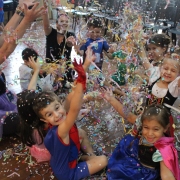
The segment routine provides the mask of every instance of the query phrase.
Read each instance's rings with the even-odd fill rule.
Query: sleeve
[[[82,50],[86,51],[87,49],[87,42],[81,46],[80,49],[81,50]]]
[[[31,75],[32,69],[31,68],[27,68],[23,66],[22,65],[19,69],[20,83],[22,90],[28,89],[27,88],[31,78],[32,74]]]
[[[173,97],[177,97],[180,96],[180,87],[178,85],[178,81],[180,81],[180,76],[177,77],[177,78],[168,85],[168,88],[170,93]]]
[[[39,87],[43,90],[41,91],[49,91],[53,90],[54,77],[52,75],[48,74],[45,78],[38,79],[38,83]]]
[[[159,150],[155,150],[157,151],[153,154],[152,158],[153,162],[158,162],[163,161],[162,155],[161,154]]]
[[[53,27],[52,30],[49,35],[46,36],[47,40],[48,39],[54,38],[54,35],[56,38],[56,31]]]
[[[149,83],[150,85],[154,82],[160,78],[160,68],[158,67],[154,67],[152,64],[151,66],[147,71],[146,69],[146,74],[149,78]]]
[[[103,43],[103,50],[105,50],[107,52],[108,51],[110,46],[108,45],[107,41],[104,40]]]

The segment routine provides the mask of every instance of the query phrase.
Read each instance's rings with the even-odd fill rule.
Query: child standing
[[[113,48],[110,48],[110,47],[105,39],[101,38],[102,24],[100,20],[98,19],[93,19],[89,21],[88,26],[88,31],[89,37],[84,45],[81,46],[79,51],[77,52],[82,55],[83,55],[83,59],[85,59],[85,51],[86,51],[88,46],[91,45],[92,47],[92,49],[96,56],[95,64],[100,68],[98,69],[102,69],[103,61],[103,51],[105,51],[111,53],[113,52]]]
[[[82,100],[83,94],[83,90],[85,90],[86,82],[86,74],[84,69],[87,69],[91,61],[95,59],[90,48],[88,48],[86,61],[83,66],[75,64],[75,68],[78,73],[78,77],[76,81],[76,85],[74,90],[68,96],[64,105],[65,109],[61,105],[58,97],[54,93],[50,92],[46,92],[38,93],[35,98],[33,102],[33,108],[35,112],[39,117],[42,122],[49,123],[53,126],[48,132],[44,140],[44,143],[51,155],[50,164],[55,175],[59,180],[70,179],[78,180],[88,176],[95,173],[104,168],[107,164],[107,160],[105,156],[100,156],[98,157],[94,155],[93,150],[87,137],[86,133],[82,130],[77,128],[74,123],[81,107]],[[78,155],[80,148],[86,154],[81,157],[81,160],[85,162],[77,163]],[[28,103],[28,98],[24,101]],[[68,113],[67,115],[65,110],[66,109]],[[39,123],[39,121],[36,122]]]
[[[150,63],[154,64],[153,65],[153,66],[157,66],[161,64],[168,50],[170,42],[171,42],[169,37],[167,35],[163,34],[156,34],[152,36],[147,42],[147,47],[148,55],[150,60]]]

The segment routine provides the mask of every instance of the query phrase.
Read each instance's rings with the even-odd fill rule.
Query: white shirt
[[[161,98],[165,97],[165,94],[166,96],[168,90],[169,90],[170,94],[174,97],[176,97],[180,96],[180,87],[178,87],[178,82],[180,78],[180,76],[178,76],[175,80],[168,84],[168,89],[162,88],[158,87],[157,83],[155,83],[152,89],[152,94],[159,98]],[[146,73],[149,77],[149,84],[151,85],[153,82],[157,81],[160,77],[160,67],[150,67],[147,71]]]
[[[20,83],[22,91],[28,88],[29,83],[32,76],[31,71],[32,73],[32,69],[27,66],[28,65],[22,64],[19,68]]]

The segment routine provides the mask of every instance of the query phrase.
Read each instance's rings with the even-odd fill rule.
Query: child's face
[[[91,39],[96,40],[98,38],[100,38],[101,34],[101,28],[95,28],[91,26],[90,28],[89,26],[89,29],[88,34]]]
[[[175,80],[177,77],[179,73],[179,67],[178,63],[174,60],[168,59],[169,60],[164,60],[164,61],[161,67],[161,79],[166,82],[169,83]]]
[[[148,47],[148,52],[149,58],[154,60],[155,61],[159,61],[157,60],[162,59],[165,52],[165,48],[160,47],[153,44],[149,44]]]
[[[162,137],[163,137],[165,132],[166,132],[168,128],[166,128],[166,129],[161,126],[156,119],[152,119],[152,120],[145,119],[144,121],[143,119],[142,128],[142,134],[145,139],[150,143],[152,144],[154,143]]]
[[[49,123],[54,126],[57,126],[63,122],[66,118],[66,113],[64,109],[60,103],[56,99],[55,101],[51,103],[45,108],[40,111],[40,113],[42,116],[41,120],[47,123]]]

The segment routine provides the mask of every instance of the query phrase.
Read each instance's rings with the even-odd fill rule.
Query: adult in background
[[[68,15],[64,12],[60,12],[58,15],[56,22],[56,29],[55,29],[51,26],[50,25],[48,14],[49,13],[47,13],[43,15],[43,19],[44,29],[46,37],[46,62],[49,63],[57,63],[57,64],[63,61],[66,61],[66,68],[65,66],[66,71],[65,73],[64,80],[63,84],[66,84],[67,81],[71,82],[73,81],[72,74],[73,76],[73,72],[71,68],[69,68],[71,63],[71,57],[72,46],[75,45],[75,36],[73,32],[69,32],[68,30],[69,26],[69,19]],[[48,11],[47,6],[48,8],[47,3],[48,2],[44,1],[44,6]]]

